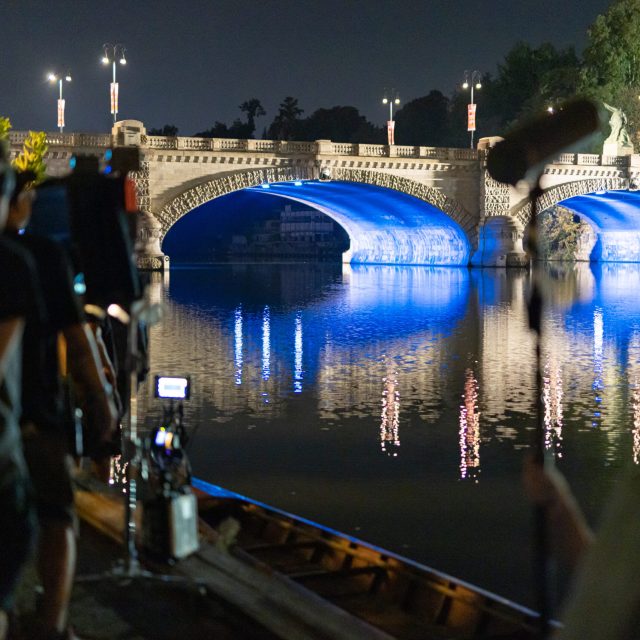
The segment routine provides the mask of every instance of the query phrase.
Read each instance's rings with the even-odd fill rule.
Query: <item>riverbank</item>
[[[197,640],[270,640],[276,638],[294,638],[302,640],[389,640],[390,636],[374,628],[264,566],[240,560],[214,541],[219,537],[215,530],[202,524],[200,530],[201,547],[198,552],[174,565],[155,563],[147,559],[144,564],[156,577],[136,579],[105,577],[123,556],[124,505],[121,494],[86,478],[80,478],[81,486],[76,492],[76,505],[81,521],[77,578],[70,608],[70,624],[81,638],[97,640],[171,640],[182,637]],[[18,595],[17,614],[20,631],[14,640],[30,640],[37,617],[37,577],[32,563],[27,569]],[[156,579],[161,574],[168,574],[181,582],[171,585]]]

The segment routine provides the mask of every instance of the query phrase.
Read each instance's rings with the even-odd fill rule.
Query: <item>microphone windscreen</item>
[[[599,129],[602,124],[602,114],[594,102],[584,99],[578,99],[565,104],[554,114],[546,114],[516,128],[490,150],[487,160],[487,171],[497,181],[515,185],[531,171],[536,170],[541,173],[546,163],[561,153],[567,151]]]

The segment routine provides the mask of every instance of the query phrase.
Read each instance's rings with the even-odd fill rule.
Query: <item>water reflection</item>
[[[460,479],[470,479],[478,483],[480,470],[480,414],[477,403],[478,399],[478,383],[471,369],[467,369],[465,373],[465,380],[463,397],[463,403],[460,408],[459,422],[460,426],[459,434],[460,450]]]
[[[545,448],[552,453],[558,458],[562,458],[563,399],[563,384],[561,368],[559,363],[554,357],[553,361],[550,356],[546,363],[543,375],[543,396],[545,440]]]
[[[236,386],[242,384],[243,349],[243,326],[242,309],[240,305],[235,309],[234,316],[234,346],[235,382]]]
[[[294,392],[298,393],[302,392],[303,367],[302,363],[303,357],[303,342],[302,319],[301,312],[297,312],[295,318],[294,349]]]
[[[601,309],[596,307],[593,318],[593,362],[594,380],[592,386],[595,393],[594,399],[596,404],[596,408],[593,413],[593,418],[592,427],[598,427],[602,414],[600,407],[602,400],[604,388],[603,374],[604,362],[604,333],[603,314]]]
[[[271,337],[270,336],[270,320],[269,307],[265,305],[263,313],[262,336],[262,377],[265,381],[269,379],[270,375],[271,345],[270,344]]]
[[[400,446],[399,428],[400,412],[400,394],[398,386],[398,373],[393,361],[390,358],[386,366],[387,372],[383,380],[382,403],[380,433],[380,442],[382,452],[392,457],[397,457]],[[383,360],[387,360],[386,355]]]
[[[402,452],[418,447],[428,434],[456,427],[458,477],[479,481],[480,448],[495,439],[517,449],[530,446],[535,394],[532,335],[528,328],[526,309],[529,276],[521,271],[383,267],[350,268],[346,273],[330,265],[245,265],[173,272],[168,292],[157,282],[154,296],[164,295],[168,306],[167,320],[151,331],[153,369],[190,371],[197,393],[187,410],[194,420],[241,425],[280,419],[287,415],[293,396],[304,398],[304,428],[325,430],[356,419],[362,444],[370,442],[371,432],[378,433],[378,450],[399,460],[401,398],[403,430],[410,434]],[[587,265],[553,265],[546,270],[547,303],[544,320],[544,417],[547,447],[560,459],[567,456],[567,439],[574,442],[579,433],[597,426],[603,460],[616,461],[627,445],[637,463],[640,432],[636,363],[640,361],[640,306],[630,285],[640,284],[640,268],[627,264],[617,271],[612,265],[601,265],[594,271]],[[454,398],[461,378],[465,379],[462,405]]]

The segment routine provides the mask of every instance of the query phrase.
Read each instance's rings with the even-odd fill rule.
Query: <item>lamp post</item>
[[[65,101],[63,98],[63,81],[69,82],[73,81],[69,72],[67,72],[65,76],[51,72],[47,75],[47,79],[52,83],[58,82],[59,92],[59,96],[57,104],[57,126],[59,127],[60,133],[62,133],[65,125]]]
[[[474,133],[476,129],[476,105],[474,99],[474,89],[479,90],[482,88],[481,79],[481,73],[477,69],[472,71],[465,71],[462,88],[466,90],[470,88],[470,103],[468,106],[468,130],[470,133],[470,148],[474,149]]]
[[[123,66],[127,64],[125,56],[125,49],[124,45],[118,43],[114,44],[107,43],[103,45],[104,54],[101,60],[104,65],[112,64],[112,81],[110,85],[110,111],[113,116],[113,122],[116,123],[118,111],[118,84],[116,78],[116,60]]]
[[[395,123],[393,119],[393,105],[400,105],[400,99],[396,91],[393,88],[388,96],[386,93],[381,102],[386,105],[387,103],[389,106],[389,119],[387,122],[388,142],[389,146],[394,145],[394,135]],[[392,97],[394,93],[396,97]]]

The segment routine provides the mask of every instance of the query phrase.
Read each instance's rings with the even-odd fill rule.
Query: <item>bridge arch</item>
[[[563,201],[576,196],[580,196],[603,191],[624,190],[629,188],[629,179],[619,177],[602,177],[565,183],[546,189],[541,196],[539,210],[543,211]],[[528,200],[513,207],[510,214],[524,229],[528,224],[532,216],[531,204]]]
[[[427,204],[424,217],[439,218],[430,228],[414,224],[411,215],[397,222],[394,230],[391,224],[371,235],[362,252],[353,252],[354,262],[366,255],[363,261],[423,264],[467,264],[471,250],[476,241],[477,229],[473,216],[457,201],[446,196],[436,189],[410,179],[374,171],[342,168],[332,168],[331,180],[318,181],[318,166],[310,165],[245,170],[226,174],[190,187],[166,203],[156,215],[161,226],[160,241],[178,220],[195,208],[218,197],[244,189],[254,189],[269,185],[276,187],[266,192],[315,206],[344,226],[353,240],[355,236],[350,233],[347,215],[334,215],[330,206],[323,206],[311,197],[299,197],[286,189],[286,184],[312,181],[306,186],[348,183],[366,185],[369,191],[377,189],[379,193],[392,191],[404,199],[401,206],[406,207],[410,201],[415,208],[415,198]],[[379,215],[379,219],[392,216]],[[387,251],[382,250],[383,245],[387,245]],[[374,226],[369,224],[369,232]]]

